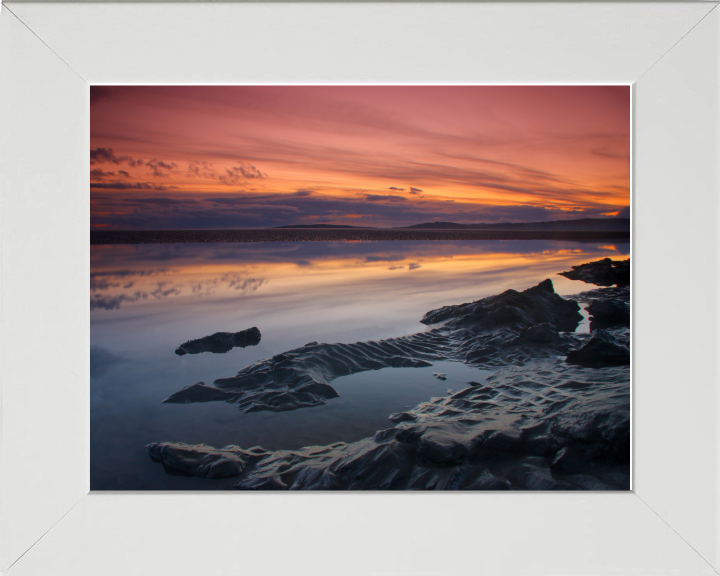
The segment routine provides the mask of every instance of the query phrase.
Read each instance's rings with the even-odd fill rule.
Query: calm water
[[[341,396],[323,406],[290,412],[241,414],[235,406],[219,402],[200,404],[161,404],[162,400],[186,385],[231,376],[250,363],[311,342],[351,342],[399,336],[425,330],[419,320],[426,311],[445,305],[466,302],[514,288],[521,290],[551,277],[559,294],[573,294],[592,287],[556,275],[570,266],[605,257],[627,258],[628,243],[609,244],[549,241],[328,242],[91,246],[91,487],[95,490],[177,489],[229,489],[235,480],[222,481],[167,475],[160,465],[152,463],[143,448],[147,443],[164,441],[249,447],[259,445],[272,450],[358,440],[393,425],[388,416],[434,397],[464,388],[470,380],[481,381],[490,374],[459,363],[441,361],[431,368],[378,370],[340,378],[331,383]],[[175,348],[183,342],[220,331],[238,331],[254,326],[258,327],[263,337],[259,345],[222,354],[174,355]],[[434,371],[448,374],[445,382],[433,377]],[[586,321],[578,330],[587,330]]]

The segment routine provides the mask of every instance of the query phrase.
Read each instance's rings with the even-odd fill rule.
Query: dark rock
[[[595,284],[601,286],[629,286],[630,282],[630,259],[622,261],[614,261],[610,258],[606,258],[601,260],[576,266],[572,266],[572,270],[558,273],[572,280],[580,280],[587,283]]]
[[[480,346],[467,352],[464,360],[468,363],[481,363],[493,359],[498,354],[499,350],[496,346]]]
[[[545,322],[525,329],[520,332],[519,338],[526,341],[543,344],[558,342],[560,340],[560,336],[554,325],[548,322]]]
[[[294,410],[300,408],[316,406],[324,404],[326,400],[338,397],[337,392],[329,385],[317,383],[311,383],[294,390],[270,391],[256,395],[249,401],[240,402],[245,412],[255,412],[265,410],[277,412]]]
[[[433,376],[442,381],[448,380],[447,379],[447,375],[443,373],[433,373]]]
[[[568,351],[566,362],[586,367],[597,368],[608,366],[630,365],[630,356],[628,347],[624,344],[618,342],[611,333],[605,330],[597,329],[592,336],[581,348]]]
[[[564,355],[577,340],[558,333],[557,329],[574,330],[582,318],[577,302],[564,299],[554,292],[552,281],[547,280],[522,292],[512,290],[468,304],[441,309],[451,313],[452,317],[447,323],[434,329],[407,336],[378,341],[347,344],[321,344],[313,342],[246,367],[233,377],[217,379],[212,386],[198,385],[182,390],[168,398],[167,402],[185,402],[219,400],[235,403],[245,412],[262,411],[284,411],[321,405],[338,395],[329,384],[333,379],[363,371],[394,367],[428,367],[438,360],[460,360],[475,366],[498,367],[511,363],[520,365],[537,357]],[[435,323],[437,310],[425,314],[424,323]]]
[[[629,408],[628,367],[620,366],[596,370],[568,364],[556,358],[545,358],[520,366],[511,366],[494,373],[484,384],[466,389],[445,398],[435,398],[395,417],[401,424],[356,442],[307,447],[300,450],[268,452],[256,447],[245,451],[235,446],[216,449],[204,445],[154,444],[146,447],[151,457],[166,467],[204,477],[237,476],[236,489],[327,489],[366,490],[416,489],[623,490],[629,489],[630,412]]]
[[[508,290],[499,295],[489,297],[470,303],[446,307],[426,313],[420,322],[430,325],[450,319],[449,326],[456,327],[470,324],[480,328],[497,328],[505,326],[517,330],[526,329],[541,323],[551,323],[560,331],[574,331],[582,319],[577,302],[566,300],[555,293],[551,279],[547,279],[536,286],[521,292]]]
[[[175,351],[176,355],[195,354],[204,352],[221,353],[225,353],[236,347],[244,347],[257,345],[261,339],[261,334],[257,327],[234,333],[220,332],[198,339],[188,341],[178,347]]]
[[[519,448],[521,440],[521,432],[517,430],[495,430],[482,439],[481,452],[488,454],[506,454],[515,451]]]
[[[402,422],[415,421],[416,417],[410,413],[404,412],[390,414],[389,419],[393,422],[398,423]]]
[[[213,386],[209,386],[202,382],[188,386],[173,394],[162,402],[165,403],[190,403],[205,402],[221,400],[226,400],[228,396],[227,393]]]
[[[240,409],[246,412],[266,410],[275,411],[284,411],[321,405],[330,399],[337,397],[337,393],[329,384],[334,378],[368,370],[375,370],[388,367],[427,367],[432,365],[427,359],[441,359],[441,354],[432,350],[433,337],[423,336],[415,339],[424,343],[417,351],[412,345],[405,345],[408,340],[413,341],[413,337],[373,342],[349,344],[319,344],[315,342],[256,363],[241,370],[235,377],[217,379],[212,385],[226,393],[225,401],[237,403]]]
[[[425,433],[420,439],[417,446],[417,455],[419,464],[446,466],[456,465],[461,463],[469,456],[469,447],[462,437],[458,437],[452,433],[452,430],[447,431],[440,429],[432,429]]]
[[[394,366],[429,366],[436,360],[460,360],[475,366],[498,368],[484,383],[469,382],[470,387],[390,416],[397,425],[356,442],[307,447],[300,450],[269,452],[256,448],[193,446],[169,443],[151,444],[146,448],[151,458],[173,473],[212,477],[237,476],[237,489],[504,489],[543,490],[558,489],[629,490],[630,419],[629,406],[629,329],[623,324],[593,331],[592,336],[571,334],[581,319],[578,302],[555,295],[551,280],[522,292],[512,290],[478,301],[428,312],[422,320],[427,324],[444,323],[418,334],[378,341],[349,344],[320,344],[313,342],[246,367],[235,376],[216,380],[212,386],[199,383],[175,393],[167,402],[224,401],[237,403],[242,411],[281,411],[319,405],[338,395],[329,383],[336,377]],[[578,295],[576,300],[590,303],[596,321],[619,321],[629,301],[628,287],[598,289]]]
[[[602,329],[617,326],[630,326],[630,311],[629,304],[625,302],[614,300],[594,299],[587,308],[587,310],[591,317],[590,329],[594,330],[599,328]]]
[[[551,469],[561,472],[574,473],[582,471],[587,465],[571,447],[565,447],[558,451],[554,459],[550,465]]]
[[[227,478],[240,475],[249,463],[257,461],[271,453],[259,448],[243,450],[236,446],[228,446],[218,449],[202,445],[188,445],[181,443],[153,443],[144,447],[153,461],[160,462],[168,468],[196,476],[207,478]]]
[[[623,302],[629,304],[630,300],[630,290],[629,286],[623,286],[619,287],[608,287],[598,288],[582,292],[571,296],[567,296],[568,299],[575,300],[579,302],[591,303],[596,300],[611,300],[617,302]]]

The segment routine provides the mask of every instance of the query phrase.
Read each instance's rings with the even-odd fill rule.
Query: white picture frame
[[[6,2],[0,14],[0,421],[0,572],[11,575],[268,574],[413,576],[468,575],[708,575],[720,573],[720,493],[718,297],[720,112],[720,12],[718,2],[606,3],[54,3]],[[633,491],[620,493],[255,493],[89,493],[89,84],[301,84],[305,83],[400,84],[633,84]]]

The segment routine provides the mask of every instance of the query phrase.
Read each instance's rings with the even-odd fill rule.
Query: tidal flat
[[[91,256],[91,485],[93,490],[338,489],[560,489],[629,490],[629,287],[601,288],[558,275],[588,262],[627,259],[628,245],[551,240],[495,241],[446,242],[286,243],[93,246]],[[256,326],[263,337],[254,345],[177,356],[177,345],[220,332],[236,333]]]

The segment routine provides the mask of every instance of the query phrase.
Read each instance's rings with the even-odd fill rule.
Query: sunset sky
[[[177,229],[260,228],[292,224],[324,223],[387,227],[442,220],[462,223],[554,220],[571,218],[627,216],[630,199],[630,87],[622,86],[547,87],[543,86],[362,86],[120,87],[91,87],[91,226],[95,229]]]

